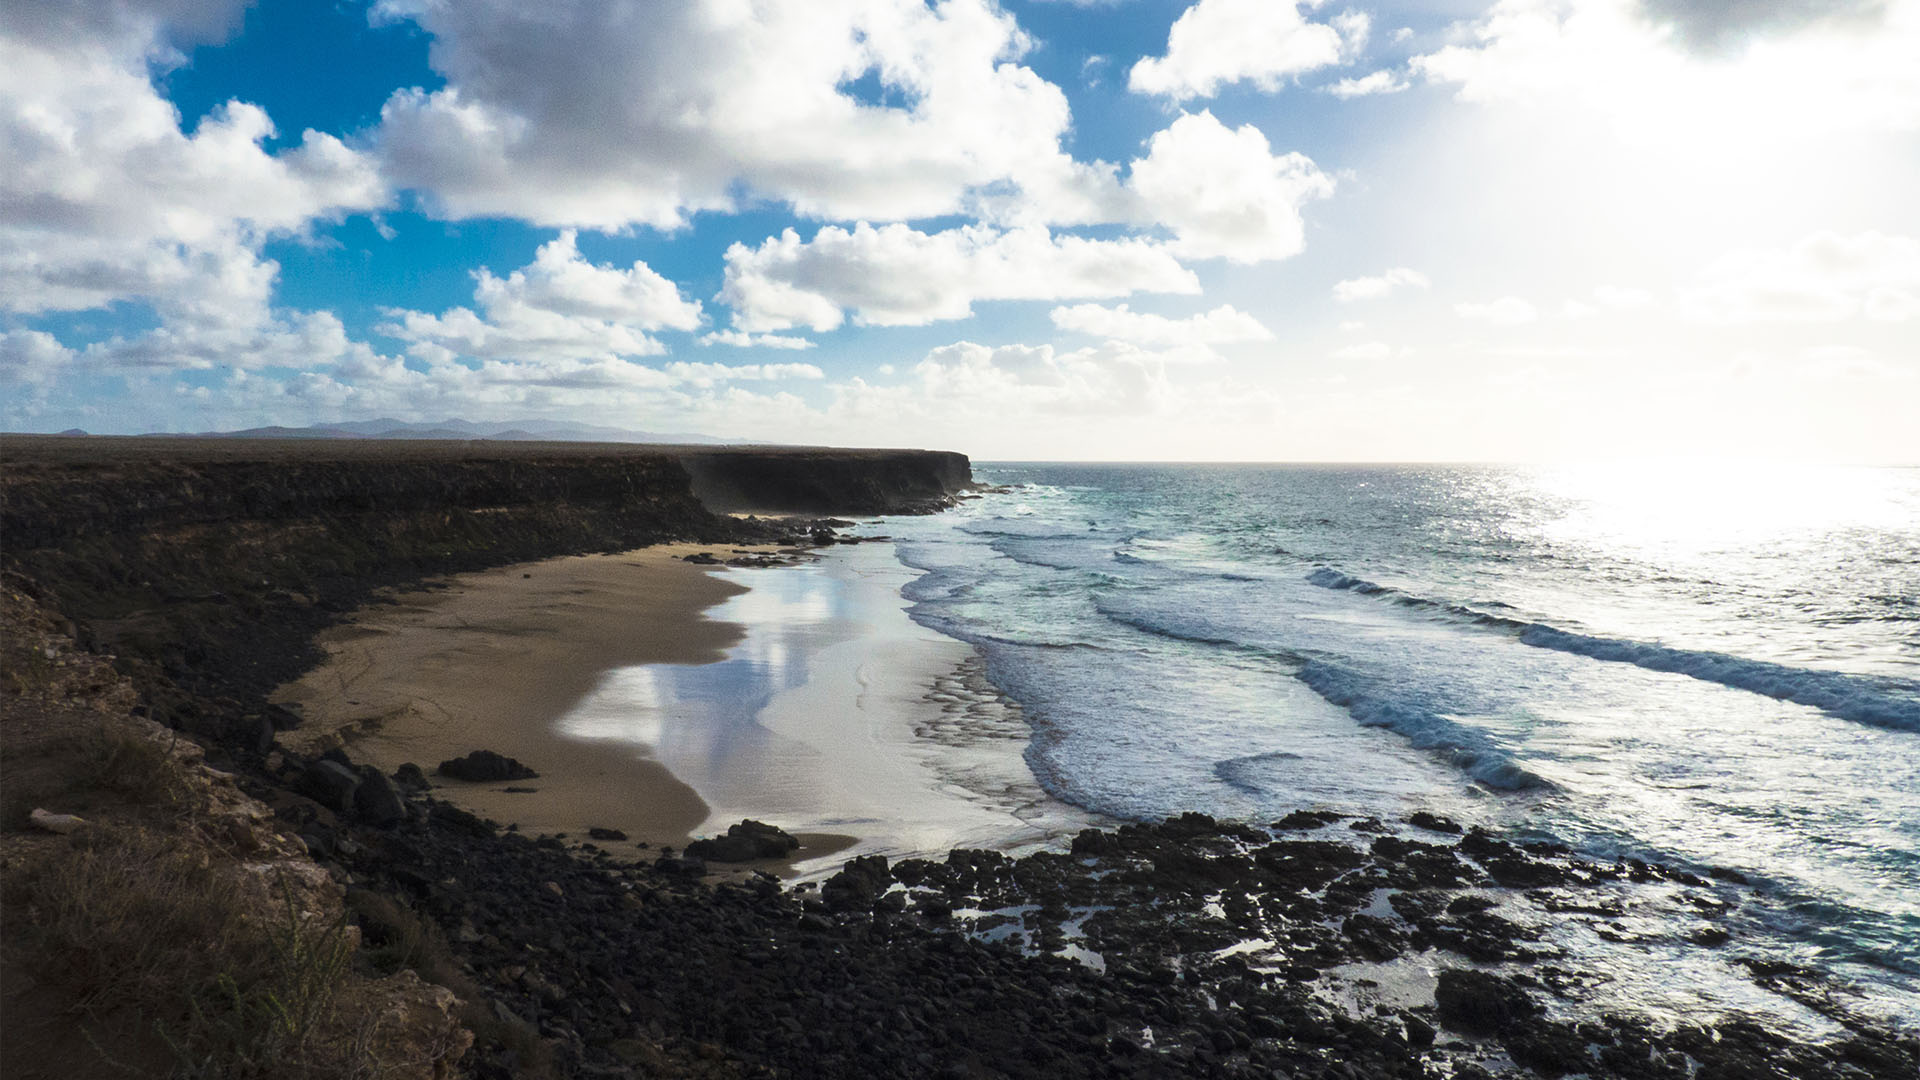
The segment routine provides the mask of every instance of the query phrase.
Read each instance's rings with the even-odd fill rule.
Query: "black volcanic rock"
[[[299,791],[325,806],[339,812],[353,811],[356,791],[361,780],[352,768],[335,760],[323,759],[311,764],[301,773],[297,785]]]
[[[390,825],[404,818],[407,812],[406,805],[392,780],[378,770],[368,767],[360,771],[360,782],[354,793],[354,810],[360,820],[376,826]]]
[[[761,859],[783,858],[799,848],[800,841],[777,827],[749,819],[730,826],[725,836],[692,841],[685,849],[687,855],[715,862],[737,863]]]
[[[1523,990],[1509,980],[1490,973],[1471,969],[1446,969],[1439,974],[1435,997],[1441,1019],[1450,1027],[1473,1034],[1494,1034],[1525,1021],[1538,1012],[1538,1007]]]
[[[474,750],[463,757],[440,762],[436,770],[437,774],[459,780],[474,782],[493,782],[539,778],[538,773],[515,759],[487,750]]]

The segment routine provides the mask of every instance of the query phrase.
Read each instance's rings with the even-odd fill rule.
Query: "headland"
[[[1820,1037],[1789,1035],[1734,1017],[1664,1026],[1640,1016],[1569,1014],[1564,991],[1607,975],[1558,965],[1549,940],[1564,925],[1611,933],[1627,889],[1646,889],[1699,919],[1698,949],[1725,943],[1715,920],[1738,883],[1630,860],[1602,863],[1425,815],[1383,822],[1327,810],[1256,824],[1189,816],[1082,833],[1024,858],[977,846],[934,859],[861,855],[824,880],[789,889],[764,872],[709,878],[705,861],[558,827],[619,808],[594,804],[597,768],[654,801],[635,821],[689,832],[705,808],[659,764],[621,749],[568,759],[544,727],[513,724],[589,694],[587,671],[715,659],[740,630],[700,614],[732,587],[673,555],[762,544],[794,551],[833,545],[839,523],[804,515],[925,512],[965,492],[965,458],[925,452],[502,445],[6,439],[2,444],[9,678],[0,692],[9,786],[0,853],[7,861],[7,1074],[59,1075],[77,1053],[109,1052],[165,1076],[180,1038],[232,1075],[345,1075],[373,1063],[398,1076],[1286,1076],[1310,1078],[1544,1076],[1852,1078],[1913,1075],[1920,1041],[1848,1013],[1804,968],[1758,972],[1824,1020]],[[67,917],[106,880],[138,895],[185,953],[245,926],[278,926],[256,904],[193,923],[171,899],[210,874],[272,882],[287,895],[289,955],[333,957],[302,1042],[259,1045],[257,1004],[313,983],[314,967],[265,966],[222,998],[184,982],[194,1007],[137,993],[116,962],[142,940],[118,924]],[[463,745],[550,760],[559,817],[502,823],[517,794],[417,782],[389,757]],[[445,717],[347,697],[355,648],[366,664],[412,669],[447,714],[492,715],[507,725],[445,732]],[[291,710],[275,688],[320,671]],[[744,828],[740,843],[791,848],[775,834]],[[486,628],[467,649],[447,644],[476,621]],[[84,825],[28,816],[36,808],[88,818]]]

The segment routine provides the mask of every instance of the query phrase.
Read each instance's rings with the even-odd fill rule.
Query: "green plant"
[[[114,791],[137,803],[176,808],[186,802],[190,791],[185,772],[168,746],[120,724],[103,723],[87,732],[83,743],[85,766],[80,781],[83,785]]]
[[[177,1032],[162,1029],[162,1035],[177,1055],[180,1075],[208,1080],[307,1075],[338,1077],[370,1072],[371,1062],[355,1062],[350,1045],[342,1047],[335,1028],[337,996],[351,969],[353,946],[344,914],[323,924],[302,914],[289,886],[282,880],[280,911],[263,934],[268,951],[264,963],[222,971],[188,1000],[187,1023]]]

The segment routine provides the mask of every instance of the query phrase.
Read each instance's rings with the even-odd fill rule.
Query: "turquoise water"
[[[1920,1016],[1920,469],[1564,470],[1475,467],[977,465],[976,478],[1006,487],[936,518],[887,520],[900,559],[923,574],[905,588],[915,620],[980,648],[994,683],[1026,709],[1031,771],[1053,795],[1101,814],[1152,818],[1191,809],[1261,821],[1307,805],[1399,816],[1417,807],[1554,838],[1599,855],[1629,854],[1741,871],[1758,884],[1743,948],[1824,968],[1898,1009]]]

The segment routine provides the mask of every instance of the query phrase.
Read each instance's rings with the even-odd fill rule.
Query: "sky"
[[[541,0],[38,0],[0,6],[0,426],[9,431],[184,432],[373,419],[561,420],[756,441],[946,447],[983,459],[1341,461],[1920,461],[1920,0],[1430,0],[1420,3],[1260,0]]]

